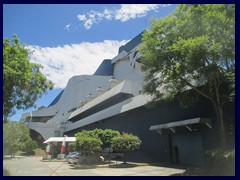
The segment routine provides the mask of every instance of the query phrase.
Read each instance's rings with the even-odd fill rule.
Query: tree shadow
[[[109,168],[132,168],[140,166],[138,164],[124,163],[119,163],[121,164],[117,164],[109,165]]]

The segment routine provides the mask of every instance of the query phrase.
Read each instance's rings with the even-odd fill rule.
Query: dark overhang
[[[124,93],[119,93],[97,104],[81,113],[78,114],[68,119],[69,121],[74,122],[75,122],[86,117],[98,112],[102,110],[112,106],[121,102],[134,96],[132,94]]]
[[[94,114],[105,109],[121,102],[134,96],[137,93],[133,90],[140,87],[140,82],[127,80],[125,80],[98,96],[88,102],[78,109],[73,112],[69,117],[68,120],[72,122],[74,122],[82,119],[86,117]]]
[[[174,133],[176,133],[176,128],[179,127],[184,127],[190,131],[194,131],[193,130],[192,126],[198,124],[205,124],[207,127],[212,128],[211,120],[209,118],[205,118],[200,117],[196,118],[190,119],[178,121],[163,124],[155,125],[151,126],[149,130],[155,130],[161,134],[164,129],[168,129],[172,131]]]

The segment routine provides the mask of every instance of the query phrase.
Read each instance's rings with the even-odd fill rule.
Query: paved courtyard
[[[32,157],[22,157],[11,159],[3,160],[3,164],[5,168],[9,169],[12,176],[167,176],[184,172],[185,169],[176,168],[172,168],[157,166],[146,166],[148,165],[125,168],[111,168],[107,165],[96,168],[87,168],[83,169],[81,168],[77,168],[65,162],[41,162],[42,157],[36,157],[30,156]]]

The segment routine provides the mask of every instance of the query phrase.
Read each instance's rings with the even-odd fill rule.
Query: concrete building
[[[119,53],[112,59],[105,59],[93,75],[85,75],[75,76],[70,79],[66,87],[52,102],[48,107],[42,107],[35,111],[27,113],[22,115],[21,119],[31,130],[31,136],[40,142],[44,141],[50,137],[61,137],[65,134],[71,136],[84,129],[89,130],[97,128],[105,129],[109,128],[123,132],[133,133],[141,138],[142,144],[139,151],[131,152],[127,155],[129,160],[145,162],[167,162],[179,164],[194,165],[202,165],[205,163],[204,154],[204,150],[214,147],[218,144],[218,133],[215,112],[211,104],[207,100],[202,99],[196,104],[186,109],[182,109],[177,101],[168,102],[164,101],[159,102],[153,109],[149,109],[145,106],[152,98],[146,95],[142,95],[141,91],[145,75],[141,70],[141,55],[136,48],[141,44],[141,33],[125,45],[119,48]],[[231,104],[226,107],[225,116],[235,120],[235,105]]]

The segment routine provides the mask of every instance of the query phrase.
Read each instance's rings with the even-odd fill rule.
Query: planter
[[[66,155],[64,154],[58,154],[57,157],[58,160],[60,160],[64,159]]]
[[[43,154],[43,159],[41,160],[50,160],[51,159],[51,155],[45,154],[44,156]]]

